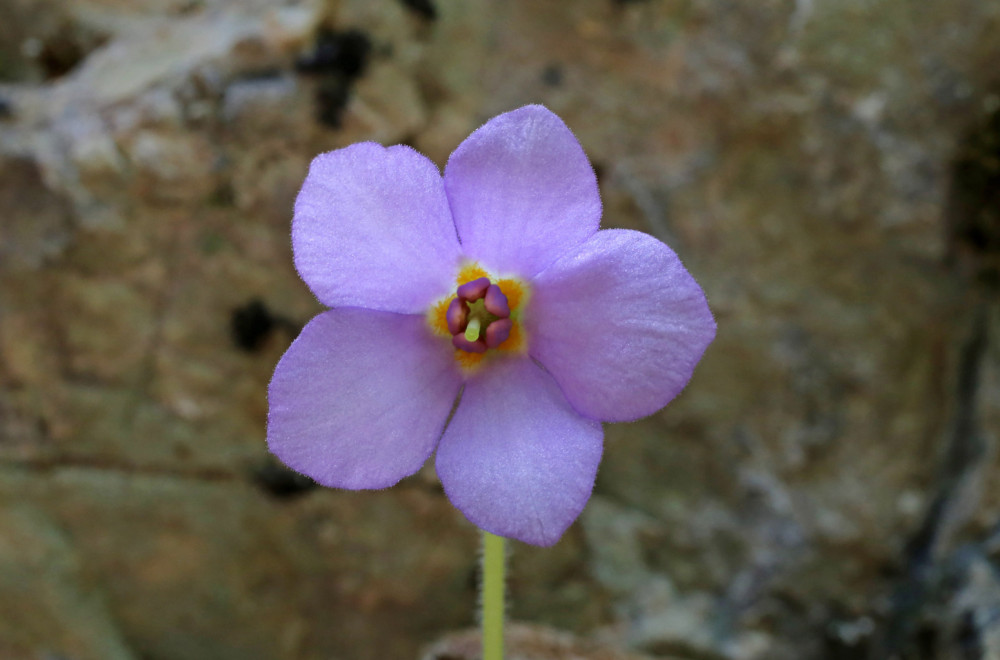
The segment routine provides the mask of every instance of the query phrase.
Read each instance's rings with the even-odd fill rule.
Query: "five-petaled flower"
[[[331,308],[310,321],[279,362],[269,388],[268,445],[289,466],[326,486],[353,489],[386,488],[418,470],[436,449],[436,469],[447,496],[477,527],[543,547],[555,543],[581,512],[593,488],[603,444],[602,423],[635,420],[660,410],[683,389],[716,330],[702,290],[669,247],[644,233],[617,229],[598,230],[602,207],[595,174],[577,140],[561,119],[537,104],[497,116],[469,136],[450,157],[443,175],[431,161],[408,147],[360,143],[315,157],[294,207],[292,238],[296,270],[321,302]]]

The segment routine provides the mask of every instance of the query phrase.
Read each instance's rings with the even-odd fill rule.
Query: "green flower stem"
[[[483,530],[482,589],[481,595],[483,660],[503,660],[503,635],[505,600],[505,554],[504,539]]]

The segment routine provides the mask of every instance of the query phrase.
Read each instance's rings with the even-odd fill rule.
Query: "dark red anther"
[[[487,349],[486,343],[481,339],[474,341],[469,341],[464,334],[454,334],[452,340],[453,346],[458,349],[473,353],[484,353]]]
[[[456,293],[459,298],[467,302],[473,302],[482,298],[486,294],[487,290],[490,286],[490,280],[484,276],[466,283],[457,288]]]
[[[458,298],[454,298],[449,305],[446,314],[446,319],[449,332],[453,335],[464,331],[468,323],[469,309],[468,304]]]
[[[491,284],[486,291],[485,296],[484,305],[487,311],[496,316],[502,319],[508,318],[510,314],[509,304],[506,296],[497,285]]]
[[[485,344],[487,348],[496,348],[502,344],[508,338],[514,323],[508,318],[493,321],[486,329],[485,334]]]

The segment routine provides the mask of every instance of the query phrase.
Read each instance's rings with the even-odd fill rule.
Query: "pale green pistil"
[[[464,333],[466,340],[473,342],[479,339],[481,327],[481,320],[476,317],[472,317],[469,321]]]
[[[468,304],[469,310],[469,319],[464,334],[466,340],[473,342],[478,340],[483,334],[487,326],[494,321],[498,320],[497,316],[489,312],[485,307],[484,300],[480,299]]]

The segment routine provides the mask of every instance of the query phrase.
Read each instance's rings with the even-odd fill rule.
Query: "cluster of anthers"
[[[449,336],[456,351],[456,360],[465,368],[475,368],[491,348],[505,352],[522,352],[524,340],[519,318],[525,297],[526,287],[523,283],[512,278],[493,278],[476,264],[470,264],[460,270],[455,293],[433,305],[430,320],[433,328],[440,336]]]

